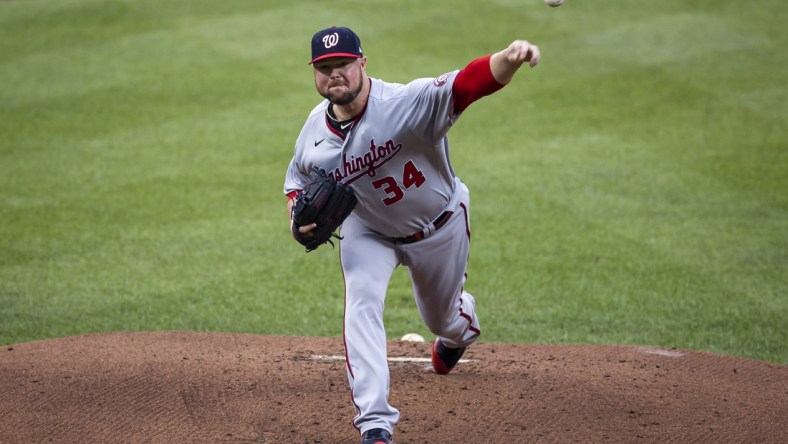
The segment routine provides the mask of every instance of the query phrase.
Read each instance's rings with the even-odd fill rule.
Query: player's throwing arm
[[[525,40],[516,40],[509,45],[506,49],[492,55],[490,65],[493,76],[495,80],[504,85],[510,82],[515,74],[522,64],[528,62],[530,67],[535,67],[541,58],[541,54],[537,46]]]

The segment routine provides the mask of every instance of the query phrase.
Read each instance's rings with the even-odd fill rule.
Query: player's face
[[[363,84],[363,78],[365,58],[340,58],[338,57],[321,60],[313,64],[316,88],[321,95],[332,103],[338,105],[346,105],[352,102],[360,94]]]

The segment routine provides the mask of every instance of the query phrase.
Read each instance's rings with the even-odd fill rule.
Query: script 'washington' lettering
[[[361,156],[351,155],[349,159],[346,152],[342,156],[342,165],[329,174],[338,182],[346,178],[345,183],[349,184],[365,174],[374,177],[376,169],[381,166],[402,150],[403,145],[392,140],[388,140],[382,145],[376,145],[373,137],[370,142],[369,150]]]

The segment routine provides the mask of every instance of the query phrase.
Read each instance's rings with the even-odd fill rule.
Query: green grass
[[[308,112],[318,99],[307,63],[311,33],[327,25],[349,25],[362,35],[370,75],[398,82],[438,75],[523,37],[539,44],[544,56],[538,68],[521,72],[510,86],[472,106],[451,132],[454,168],[471,188],[473,237],[467,289],[477,297],[485,341],[531,343],[587,343],[673,346],[788,363],[788,87],[788,35],[782,29],[788,6],[777,0],[748,4],[736,0],[568,2],[560,8],[547,8],[541,0],[335,2],[327,9],[322,2],[29,0],[0,3],[0,344],[104,331],[190,330],[321,336],[340,336],[344,294],[335,250],[325,247],[307,255],[289,236],[281,187],[295,138]],[[405,269],[391,279],[385,322],[391,338],[413,331],[429,336],[417,313]]]

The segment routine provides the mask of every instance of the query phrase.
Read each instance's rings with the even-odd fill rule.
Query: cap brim
[[[349,53],[331,53],[329,54],[325,54],[318,57],[309,62],[309,64],[311,64],[317,61],[323,60],[323,59],[340,57],[357,58],[362,58],[362,56],[357,54]]]

